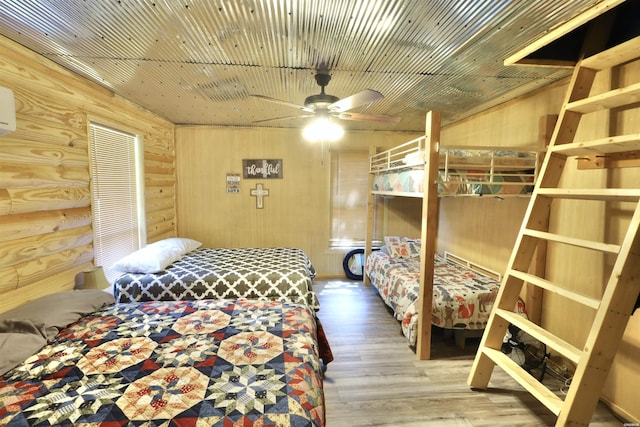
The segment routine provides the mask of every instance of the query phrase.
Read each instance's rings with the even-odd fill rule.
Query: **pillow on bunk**
[[[401,259],[415,258],[420,256],[420,245],[418,240],[411,240],[397,236],[385,236],[384,239],[385,245],[389,254],[392,258]]]

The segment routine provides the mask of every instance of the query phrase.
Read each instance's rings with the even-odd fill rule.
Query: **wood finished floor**
[[[434,332],[431,361],[419,361],[401,333],[399,324],[392,316],[373,288],[364,287],[361,282],[342,280],[317,280],[315,287],[322,305],[319,315],[331,345],[335,360],[328,365],[324,385],[327,410],[327,427],[385,426],[554,426],[555,416],[499,368],[495,368],[488,391],[473,391],[465,384],[480,339],[468,340],[464,351],[456,347],[452,338]],[[601,403],[592,420],[592,426],[622,426],[623,422],[616,417]],[[558,389],[563,384],[547,374],[545,382]]]

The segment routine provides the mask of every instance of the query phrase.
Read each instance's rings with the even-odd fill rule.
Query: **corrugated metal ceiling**
[[[433,108],[442,111],[445,123],[464,117],[471,110],[552,82],[569,74],[569,70],[528,67],[505,67],[502,60],[553,27],[596,4],[600,0],[473,0],[467,1],[435,0],[398,1],[394,0],[236,0],[108,0],[4,0],[0,9],[0,33],[68,68],[91,79],[177,124],[252,126],[254,121],[299,114],[295,109],[249,96],[255,93],[301,105],[307,96],[321,92],[314,79],[315,69],[324,63],[333,77],[325,92],[343,98],[368,88],[381,92],[385,98],[357,108],[353,112],[399,116],[402,120],[396,125],[355,121],[340,122],[350,129],[379,129],[423,131],[425,113]],[[259,126],[301,127],[305,119],[264,122]]]

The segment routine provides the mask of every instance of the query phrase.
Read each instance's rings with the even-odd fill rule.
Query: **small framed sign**
[[[248,179],[279,179],[283,178],[283,172],[282,159],[242,159],[243,174],[243,178]]]
[[[227,173],[227,188],[226,186],[227,193],[240,193],[240,174],[231,173]]]

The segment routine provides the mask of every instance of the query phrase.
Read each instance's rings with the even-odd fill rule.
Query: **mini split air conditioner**
[[[5,135],[16,130],[16,124],[15,104],[13,91],[7,88],[0,87],[0,136]]]

